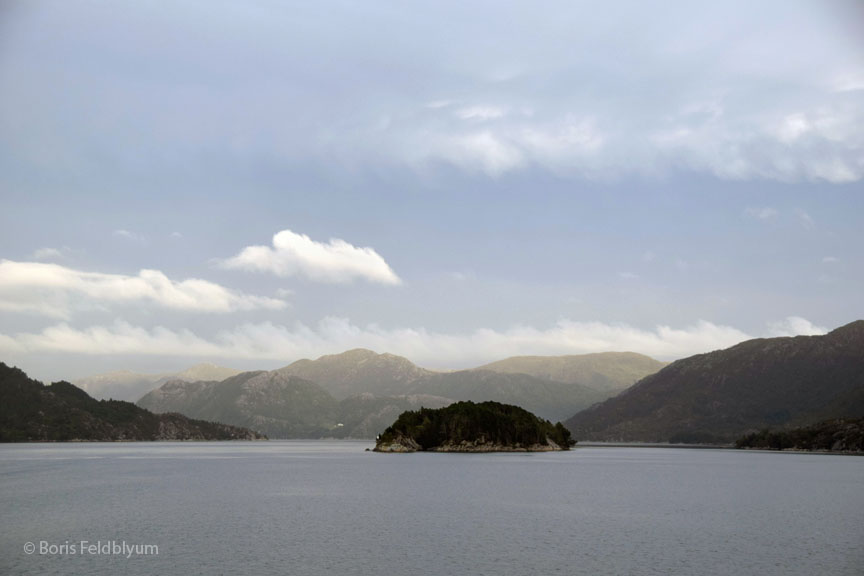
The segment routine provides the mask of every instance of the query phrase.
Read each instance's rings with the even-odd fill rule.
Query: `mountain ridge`
[[[139,441],[170,440],[253,440],[261,437],[252,431],[219,423],[191,419],[176,413],[157,415],[131,403],[117,400],[96,400],[79,387],[62,380],[46,386],[28,377],[23,371],[0,362],[0,442],[40,441]]]
[[[825,419],[864,415],[864,321],[858,320],[824,335],[751,339],[726,349],[692,356],[672,363],[656,373],[644,378],[619,395],[576,414],[564,422],[578,438],[586,440],[662,442],[675,441],[732,443],[737,437],[768,427],[806,426]]]

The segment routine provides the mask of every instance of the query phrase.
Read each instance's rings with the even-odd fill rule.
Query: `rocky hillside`
[[[0,442],[31,441],[60,441],[83,440],[93,441],[166,440],[250,440],[262,437],[248,430],[211,422],[192,420],[178,414],[157,415],[128,402],[112,400],[96,400],[79,388],[67,382],[55,382],[48,387],[27,377],[23,371],[0,363]]]
[[[479,367],[479,369],[503,373],[521,373],[542,379],[565,383],[579,384],[592,389],[614,395],[629,387],[642,378],[658,371],[668,364],[644,355],[631,352],[606,352],[580,355],[548,356],[522,356],[512,357]]]
[[[339,354],[323,356],[315,360],[301,359],[279,370],[280,373],[302,378],[316,383],[338,400],[361,394],[369,393],[379,396],[406,394],[410,384],[422,377],[435,373],[418,367],[406,358],[390,354],[380,354],[364,349],[354,349]]]
[[[682,359],[643,379],[620,395],[575,415],[565,423],[578,438],[586,440],[664,442],[732,442],[741,436],[769,427],[780,429],[807,425],[833,418],[864,416],[864,321],[857,321],[822,336],[805,336],[749,340],[727,349]]]
[[[338,401],[316,383],[278,371],[245,372],[220,382],[196,382],[170,381],[140,399],[138,405],[158,413],[178,412],[191,417],[209,419],[252,428],[272,438],[310,438],[333,437],[374,438],[402,412],[423,406],[435,408],[448,405],[453,400],[426,395],[381,396],[365,393]]]
[[[338,402],[317,384],[304,379],[276,372],[254,371],[242,373],[219,382],[195,382],[189,383],[177,380],[168,382],[140,399],[138,405],[158,413],[169,412],[178,412],[191,417],[218,421],[233,425],[249,427],[262,432],[273,438],[319,437],[331,434],[338,424]]]

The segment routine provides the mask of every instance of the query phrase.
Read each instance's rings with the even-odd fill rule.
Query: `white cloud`
[[[839,262],[839,258],[832,256],[826,256],[821,259],[822,263],[827,264],[831,264]]]
[[[106,305],[143,302],[174,310],[223,313],[243,310],[266,309],[273,310],[284,309],[288,304],[281,300],[245,294],[201,279],[174,281],[158,270],[142,270],[135,276],[80,271],[55,264],[0,260],[0,309],[64,318],[69,317],[73,310],[81,308],[100,308]]]
[[[614,351],[636,351],[660,358],[677,358],[728,347],[752,337],[740,330],[703,321],[681,328],[660,325],[649,331],[624,324],[562,320],[547,328],[514,326],[506,330],[479,329],[470,333],[448,334],[428,331],[422,328],[404,328],[386,329],[373,324],[360,327],[343,318],[327,317],[314,328],[299,323],[291,328],[270,323],[246,324],[221,332],[208,340],[187,330],[176,331],[161,327],[146,329],[118,321],[112,325],[77,329],[65,324],[57,324],[38,333],[22,333],[12,336],[0,334],[0,352],[19,353],[37,353],[56,352],[92,355],[114,354],[254,359],[287,362],[306,357],[310,358],[360,347],[402,355],[422,365],[445,368],[467,367],[514,355],[554,355]]]
[[[540,109],[540,114],[506,114],[507,108],[486,106],[465,107],[452,111],[423,106],[423,114],[408,114],[391,127],[390,135],[398,135],[395,141],[379,140],[376,151],[419,166],[444,161],[469,171],[482,171],[495,178],[506,174],[536,168],[565,176],[598,179],[617,178],[631,174],[656,175],[675,170],[709,173],[726,180],[826,181],[833,183],[855,182],[864,178],[864,129],[864,115],[857,106],[829,97],[821,105],[806,109],[776,110],[769,106],[752,111],[728,110],[718,101],[685,105],[670,109],[666,103],[646,118],[626,111],[618,115],[601,113],[602,107],[593,107],[590,115],[580,114],[574,109],[551,113],[531,102],[514,102],[508,109]],[[351,146],[368,146],[367,138],[346,143]],[[478,132],[476,121],[487,121]],[[453,122],[453,116],[472,123]]]
[[[46,247],[35,250],[33,254],[33,258],[37,260],[50,260],[59,259],[63,258],[63,254],[60,250],[53,248]]]
[[[833,89],[836,92],[847,92],[864,91],[864,72],[853,72],[838,77],[834,82]]]
[[[769,324],[769,330],[768,335],[777,337],[782,336],[817,335],[821,335],[829,332],[826,328],[818,326],[803,318],[795,316],[790,316],[783,320]]]
[[[778,211],[771,207],[748,207],[744,211],[744,216],[749,218],[761,220],[766,220],[774,218],[778,215]]]
[[[631,272],[623,271],[618,273],[618,275],[621,279],[626,280],[632,280],[637,279],[640,277],[636,274]]]
[[[506,113],[504,109],[492,106],[475,106],[460,109],[455,113],[458,117],[464,120],[490,120],[503,117]]]
[[[112,232],[113,236],[125,239],[136,243],[143,244],[147,242],[146,236],[141,235],[125,229],[117,229]]]
[[[800,208],[795,209],[795,213],[798,218],[799,222],[805,230],[811,231],[815,229],[816,225],[811,216],[804,210]]]
[[[219,262],[219,266],[223,268],[273,273],[280,277],[303,276],[316,281],[334,283],[343,283],[350,282],[357,278],[384,284],[398,285],[402,282],[382,257],[372,247],[356,247],[342,239],[330,239],[328,243],[313,241],[306,235],[294,233],[290,230],[283,230],[273,236],[273,247],[259,245],[246,247],[236,256]]]

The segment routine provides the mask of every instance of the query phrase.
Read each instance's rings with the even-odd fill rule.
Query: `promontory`
[[[377,438],[374,452],[411,452],[422,451],[445,452],[523,452],[568,450],[576,443],[569,432],[560,422],[554,425],[517,406],[488,401],[480,403],[466,401],[452,404],[444,408],[434,409],[421,408],[420,410],[403,412],[394,423]]]

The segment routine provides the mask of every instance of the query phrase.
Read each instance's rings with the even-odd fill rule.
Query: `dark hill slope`
[[[95,400],[82,390],[67,382],[55,382],[48,387],[27,377],[23,371],[0,363],[0,442],[29,441],[59,441],[80,440],[103,441],[130,440],[205,440],[256,439],[258,435],[248,430],[220,424],[189,419],[176,413],[156,415],[129,402],[110,400]]]
[[[645,378],[616,397],[576,414],[565,423],[579,440],[666,442],[731,442],[742,435],[768,427],[776,428],[802,426],[832,418],[864,416],[864,321],[857,321],[822,336],[805,336],[750,340],[727,349],[682,359]]]

